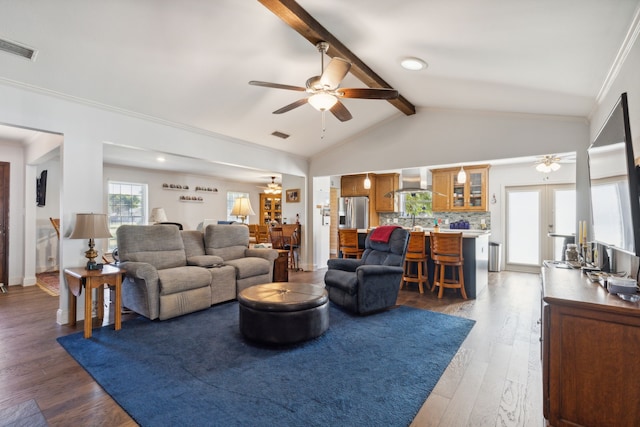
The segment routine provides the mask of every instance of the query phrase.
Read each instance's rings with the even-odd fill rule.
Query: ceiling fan
[[[339,120],[344,122],[351,119],[352,115],[340,100],[342,98],[375,99],[388,100],[398,98],[398,91],[390,88],[339,88],[340,84],[351,68],[351,63],[343,59],[334,57],[324,69],[324,56],[330,47],[327,42],[322,41],[315,44],[321,56],[321,75],[312,77],[307,80],[305,87],[258,81],[249,81],[250,85],[289,90],[307,92],[309,96],[298,100],[273,112],[273,114],[281,114],[308,103],[320,112],[329,111]]]
[[[271,176],[271,183],[267,184],[267,186],[265,187],[258,187],[264,189],[264,193],[267,194],[281,194],[282,190],[282,186],[276,183],[275,182],[275,176]]]
[[[556,171],[561,168],[560,162],[562,159],[555,155],[545,155],[534,163],[537,171],[545,173]]]

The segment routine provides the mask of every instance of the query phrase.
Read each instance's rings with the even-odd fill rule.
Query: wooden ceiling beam
[[[393,88],[326,29],[295,1],[291,0],[257,0],[315,46],[318,42],[323,41],[329,43],[328,56],[341,58],[351,62],[352,66],[350,72],[370,88]],[[399,97],[388,101],[406,115],[412,115],[416,113],[415,106],[400,94]]]

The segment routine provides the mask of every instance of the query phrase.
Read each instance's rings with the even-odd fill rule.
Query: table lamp
[[[234,200],[234,204],[230,215],[234,215],[240,218],[243,224],[245,218],[250,215],[256,215],[252,208],[250,202],[249,198],[245,197],[239,197]]]
[[[98,270],[102,268],[102,264],[97,264],[94,259],[98,256],[98,252],[94,248],[94,239],[101,238],[111,238],[112,236],[108,228],[107,218],[107,214],[81,213],[76,214],[76,220],[74,228],[69,238],[72,239],[89,239],[89,249],[84,253],[87,259],[86,270]]]
[[[151,212],[150,221],[150,222],[155,223],[159,223],[166,222],[168,221],[166,213],[164,209],[165,208],[153,208]]]

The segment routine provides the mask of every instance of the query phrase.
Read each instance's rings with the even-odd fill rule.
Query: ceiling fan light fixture
[[[552,155],[547,155],[537,162],[535,169],[539,172],[544,173],[548,173],[556,171],[560,169],[561,165],[559,162],[559,158]]]
[[[272,182],[268,184],[264,191],[265,194],[272,194],[276,195],[281,194],[282,190],[282,188],[279,184],[275,183],[275,177],[272,177]]]
[[[326,93],[316,93],[309,97],[308,102],[310,104],[318,111],[325,111],[330,109],[337,103],[338,99],[333,95]]]
[[[404,69],[412,71],[419,71],[427,68],[428,64],[423,60],[419,58],[415,57],[404,57],[400,62],[400,64]]]

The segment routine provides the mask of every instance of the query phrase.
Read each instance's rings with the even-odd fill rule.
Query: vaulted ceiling
[[[304,87],[306,79],[321,73],[319,54],[314,45],[257,0],[144,0],[132,1],[65,0],[61,2],[0,0],[0,36],[38,50],[33,62],[0,51],[0,83],[22,86],[112,109],[150,117],[205,132],[226,136],[309,157],[402,113],[390,101],[351,99],[343,100],[354,119],[342,123],[327,113],[325,136],[321,137],[321,113],[306,105],[277,116],[271,112],[299,99],[304,93],[248,85],[252,79]],[[405,0],[398,2],[378,0],[298,0],[298,5],[416,108],[437,107],[588,117],[635,18],[639,0],[455,0]],[[428,63],[428,69],[408,72],[398,64],[406,56],[420,57]],[[351,73],[344,80],[342,87],[367,87]],[[291,135],[286,140],[271,135],[274,130]]]

